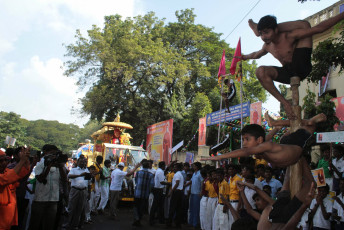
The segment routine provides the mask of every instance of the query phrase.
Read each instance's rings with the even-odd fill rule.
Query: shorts
[[[301,81],[305,79],[310,73],[312,69],[311,58],[312,52],[312,48],[295,48],[294,51],[292,59],[292,63],[287,64],[282,67],[278,67],[274,66],[273,67],[277,70],[278,74],[277,78],[273,81],[275,81],[286,84],[290,84],[290,78],[295,76],[299,77]]]
[[[296,145],[302,148],[305,146],[308,140],[313,135],[304,129],[298,129],[297,131],[286,136],[283,136],[280,141],[280,144],[291,145]]]
[[[295,195],[291,201],[289,194],[290,195],[289,191],[283,191],[280,193],[288,192],[289,196],[285,196],[279,197],[278,195],[276,202],[273,204],[272,209],[269,215],[269,218],[270,222],[275,223],[287,223],[289,220],[301,206],[303,204],[302,203]]]

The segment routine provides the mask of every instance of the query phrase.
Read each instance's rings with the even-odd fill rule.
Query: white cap
[[[118,167],[124,167],[125,166],[123,162],[120,162],[118,165]]]

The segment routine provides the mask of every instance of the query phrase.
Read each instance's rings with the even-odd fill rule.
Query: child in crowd
[[[334,197],[333,212],[333,218],[336,222],[336,230],[344,229],[344,177],[341,177],[339,183],[340,194]]]
[[[330,219],[332,211],[332,203],[328,196],[327,196],[329,192],[329,187],[326,183],[326,186],[320,187],[318,189],[318,193],[315,199],[312,200],[312,202],[310,206],[311,212],[309,215],[309,220],[313,219],[313,229],[316,230],[327,229],[331,229],[331,224]]]
[[[282,138],[279,144],[272,142],[265,142],[265,130],[259,125],[253,124],[245,126],[242,131],[243,139],[243,148],[217,156],[208,158],[204,158],[201,160],[217,160],[240,157],[246,157],[252,155],[257,155],[257,156],[267,160],[273,167],[286,167],[294,164],[300,159],[304,146],[313,133],[314,133],[316,124],[320,122],[326,121],[326,116],[323,114],[319,114],[309,120],[303,120],[302,122],[303,126],[295,132]],[[270,124],[279,126],[284,125],[290,125],[290,120],[283,120],[275,121],[268,116],[267,119]]]
[[[225,199],[228,199],[229,197],[230,190],[228,182],[224,179],[224,173],[223,169],[217,169],[216,172],[218,180],[219,196],[218,202],[214,215],[213,220],[213,224],[212,229],[215,230],[226,230],[229,228],[228,215],[228,208],[224,203],[220,196],[222,195]]]

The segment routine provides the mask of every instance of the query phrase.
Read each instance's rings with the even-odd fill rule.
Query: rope
[[[257,2],[249,11],[241,20],[230,33],[226,36],[224,40],[226,40],[234,31],[241,23],[248,15],[258,4],[261,0],[258,0]]]

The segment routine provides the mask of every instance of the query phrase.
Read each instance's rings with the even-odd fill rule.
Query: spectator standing
[[[256,178],[261,182],[266,178],[264,178],[265,176],[265,165],[261,164],[258,164],[256,168]]]
[[[246,179],[246,177],[248,177],[253,176],[254,177],[255,173],[254,168],[250,166],[244,166],[242,169],[241,174],[243,178],[244,183]],[[262,190],[263,188],[261,181],[257,178],[254,178],[254,181],[253,184],[258,187],[258,188]]]
[[[16,188],[19,184],[18,181],[29,173],[30,169],[30,163],[28,159],[29,155],[28,149],[21,148],[18,155],[19,157],[19,161],[13,169],[6,168],[7,165],[10,159],[6,155],[1,149],[0,152],[0,212],[0,229],[10,229],[12,225],[18,225],[18,214],[16,196]]]
[[[100,174],[102,173],[102,169],[101,165],[103,162],[103,157],[99,155],[96,158],[96,162],[94,162],[95,170],[94,177],[95,175],[95,186],[94,190],[95,192],[95,196],[93,200],[93,202],[90,207],[91,211],[95,213],[97,213],[97,206],[101,195],[100,184]]]
[[[98,213],[104,213],[104,210],[108,201],[109,195],[109,191],[110,177],[111,179],[110,173],[111,161],[109,160],[105,160],[104,162],[104,166],[100,175],[100,186],[101,200],[97,209]]]
[[[147,207],[150,190],[154,187],[154,175],[148,171],[149,166],[149,162],[145,159],[141,161],[142,166],[142,170],[138,171],[135,176],[135,185],[136,185],[134,193],[134,219],[133,226],[141,226],[141,219],[144,213],[144,211]]]
[[[93,222],[91,218],[91,212],[90,205],[94,203],[95,191],[94,192],[95,184],[95,179],[93,175],[95,172],[95,166],[93,165],[91,165],[88,169],[91,175],[91,178],[88,183],[89,185],[90,190],[89,192],[90,194],[88,198],[87,196],[88,201],[85,205],[85,222],[88,224],[94,223]]]
[[[91,180],[91,175],[89,171],[86,167],[88,161],[84,158],[79,158],[77,162],[77,168],[72,168],[68,175],[68,178],[71,182],[71,189],[69,194],[68,211],[68,217],[67,222],[65,225],[66,229],[80,229],[84,223],[85,217],[85,205],[87,201],[87,197],[89,196],[89,191],[88,186],[90,178]]]
[[[190,206],[190,220],[191,222],[189,224],[196,228],[199,226],[200,220],[199,215],[200,211],[201,187],[203,179],[200,173],[201,168],[201,164],[200,162],[196,162],[192,164],[193,170],[194,168],[194,173],[191,180],[191,185]]]
[[[265,170],[265,178],[262,182],[262,184],[263,186],[268,185],[271,187],[271,196],[274,200],[276,198],[276,194],[279,188],[282,188],[282,186],[281,182],[276,179],[272,178],[272,169],[270,167],[266,167]]]
[[[333,212],[333,217],[336,222],[336,230],[343,230],[344,228],[344,177],[341,177],[339,182],[340,194],[334,197]]]
[[[317,168],[323,168],[325,177],[326,184],[330,185],[329,186],[330,191],[331,190],[333,186],[333,179],[331,174],[329,165],[331,160],[330,155],[330,147],[327,145],[326,145],[321,148],[322,152],[322,156],[318,163]]]
[[[240,181],[242,181],[242,177],[236,172],[238,172],[238,168],[237,165],[229,165],[228,172],[228,173],[230,177],[228,182],[229,184],[230,189],[229,192],[229,201],[234,209],[237,211],[238,210],[240,197],[239,194],[239,190],[237,186],[237,182]],[[232,213],[229,213],[229,220],[228,222],[230,227],[233,224],[234,222],[235,221],[233,216]]]
[[[164,182],[165,178],[164,172],[166,165],[164,161],[160,161],[158,165],[158,169],[156,171],[154,178],[154,183],[153,194],[154,198],[153,199],[153,203],[150,212],[150,219],[149,221],[150,225],[154,225],[155,217],[157,211],[159,222],[159,223],[163,224],[164,222],[164,197],[163,190],[165,186],[160,182]]]
[[[213,219],[213,223],[212,230],[227,230],[229,229],[228,208],[224,203],[220,196],[222,195],[225,199],[228,199],[230,191],[229,192],[230,188],[228,183],[224,178],[224,173],[223,169],[217,169],[216,172],[218,180],[219,195],[218,202],[214,215]]]
[[[123,162],[120,162],[117,167],[111,174],[110,194],[110,215],[111,215],[113,219],[115,219],[117,214],[117,207],[120,191],[121,193],[123,180],[126,176],[129,176],[133,174],[140,165],[141,164],[137,164],[134,169],[129,172],[123,172],[124,164]]]
[[[341,177],[342,177],[344,170],[344,159],[343,152],[344,154],[343,147],[337,145],[333,147],[333,158],[331,163],[330,161],[330,166],[333,172],[333,191],[335,191],[337,195],[338,195],[340,191],[339,186],[339,182]]]
[[[207,207],[206,212],[205,230],[211,230],[212,228],[213,219],[215,211],[218,201],[219,192],[218,181],[219,183],[217,176],[215,168],[214,170],[211,170],[210,173],[211,175],[210,180],[207,181],[205,185],[205,189],[208,193]]]
[[[191,192],[191,184],[187,182],[189,182],[191,181],[192,175],[191,173],[188,173],[186,177],[185,185],[184,189],[183,204],[183,216],[182,223],[184,224],[188,223],[189,211],[189,200]]]
[[[211,177],[210,172],[209,172],[204,168],[202,168],[200,172],[202,177],[205,179],[202,181],[202,185],[201,192],[202,197],[200,201],[200,215],[199,213],[200,219],[200,226],[202,230],[205,230],[206,220],[206,216],[208,197],[208,192],[205,188],[206,186],[206,182],[210,180]]]
[[[59,195],[60,181],[67,181],[67,176],[64,169],[64,163],[59,163],[55,160],[58,152],[58,148],[54,145],[48,144],[42,147],[43,156],[39,163],[38,162],[34,170],[36,181],[35,197],[31,209],[31,217],[29,229],[32,230],[49,229],[53,229],[55,222],[56,215],[57,211],[57,206],[59,199]]]
[[[309,219],[313,219],[313,230],[331,229],[330,217],[332,212],[332,208],[333,206],[331,201],[327,196],[329,192],[329,187],[326,183],[326,186],[318,188],[318,193],[315,199],[312,200],[310,207],[311,211]]]
[[[171,223],[174,216],[175,218],[175,224],[177,228],[181,228],[181,225],[183,210],[182,211],[183,203],[182,205],[183,199],[183,193],[184,179],[182,173],[183,167],[182,163],[178,163],[174,165],[174,170],[175,174],[172,181],[172,189],[171,189],[169,194],[167,195],[171,197],[171,202],[169,214],[169,218],[167,223],[168,227]]]

